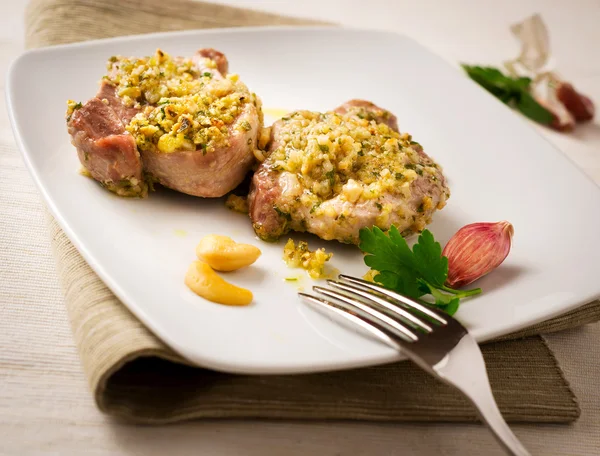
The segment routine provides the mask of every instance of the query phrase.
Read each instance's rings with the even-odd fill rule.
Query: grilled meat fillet
[[[264,240],[275,240],[291,230],[312,233],[326,240],[334,239],[345,243],[358,244],[360,228],[376,226],[387,231],[393,224],[405,235],[422,230],[430,220],[435,210],[443,208],[450,193],[441,169],[408,134],[399,133],[395,117],[390,112],[364,100],[351,100],[333,111],[322,113],[306,111],[297,111],[278,121],[272,126],[264,160],[254,174],[248,199],[251,218],[255,232]]]
[[[222,53],[213,49],[201,49],[192,58],[172,57],[159,50],[152,57],[138,58],[111,57],[108,63],[108,74],[103,78],[98,95],[82,105],[70,101],[67,116],[68,129],[82,164],[90,175],[111,191],[123,196],[145,196],[149,183],[157,182],[172,189],[195,196],[208,197],[222,196],[237,186],[254,164],[254,152],[262,122],[260,102],[234,74],[228,74],[228,61]]]

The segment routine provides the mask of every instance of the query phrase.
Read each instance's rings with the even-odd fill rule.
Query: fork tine
[[[332,301],[330,301],[304,293],[298,293],[299,296],[306,302],[318,308],[323,308],[340,316],[372,334],[393,348],[398,349],[399,347],[398,343],[394,341],[392,333],[382,325],[379,325],[377,322],[368,320],[361,316],[346,309],[342,306]]]
[[[338,278],[345,282],[351,283],[364,288],[375,291],[401,303],[407,306],[415,309],[442,324],[449,324],[445,317],[445,314],[429,306],[424,305],[393,291],[383,287],[383,286],[361,279],[345,275],[339,275]]]
[[[362,302],[337,291],[317,286],[313,286],[313,290],[323,295],[334,299],[338,301],[340,306],[354,313],[357,313],[369,322],[375,321],[388,327],[399,336],[408,341],[413,342],[418,341],[418,334],[401,322]]]
[[[327,280],[328,284],[333,287],[361,297],[371,303],[373,303],[384,308],[391,313],[418,328],[430,333],[433,329],[427,322],[422,320],[403,308],[394,304],[387,300],[375,295],[372,291],[365,291],[365,289],[351,284],[347,284],[332,280]]]

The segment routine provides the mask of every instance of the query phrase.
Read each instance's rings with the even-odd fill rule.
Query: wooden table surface
[[[478,425],[439,425],[225,421],[196,422],[157,428],[132,426],[112,421],[98,412],[89,393],[72,340],[57,281],[42,214],[33,214],[34,225],[20,226],[21,214],[40,210],[38,205],[27,206],[3,196],[13,185],[23,185],[25,202],[38,198],[15,148],[5,109],[0,109],[0,296],[0,455],[162,455],[166,454],[239,455],[503,455],[486,430]],[[600,4],[597,0],[445,1],[338,1],[319,0],[289,1],[237,1],[223,2],[285,14],[319,18],[344,24],[399,31],[412,37],[450,61],[497,64],[516,55],[520,49],[508,30],[509,25],[539,11],[549,27],[558,71],[600,105]],[[540,425],[518,425],[514,429],[534,454],[600,455],[600,324],[547,337],[582,404],[582,417],[574,426]],[[566,136],[536,125],[536,129],[600,184],[600,124],[598,120]],[[3,84],[9,62],[23,51],[23,16],[25,2],[2,0],[0,19],[0,80]],[[37,318],[24,318],[22,306],[40,306]],[[44,306],[39,303],[40,289],[44,297]],[[30,293],[35,286],[39,294]]]

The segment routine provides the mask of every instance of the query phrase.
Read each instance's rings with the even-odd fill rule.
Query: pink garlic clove
[[[453,288],[459,288],[469,284],[487,274],[500,265],[510,252],[512,238],[514,231],[513,225],[506,221],[492,223],[484,222],[469,224],[460,229],[447,243],[442,254],[448,258],[449,268],[446,285]]]
[[[560,82],[556,89],[557,99],[563,104],[570,114],[574,117],[577,122],[583,122],[591,120],[594,117],[595,109],[594,105],[590,98],[576,91],[574,87],[570,84],[565,82]]]

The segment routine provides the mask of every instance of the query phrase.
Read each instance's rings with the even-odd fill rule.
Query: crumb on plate
[[[291,237],[285,245],[283,259],[289,267],[300,267],[306,270],[311,278],[316,279],[325,277],[325,263],[334,255],[331,253],[326,253],[325,249],[321,248],[311,252],[308,247],[308,243],[304,241],[299,241],[297,246]]]
[[[230,194],[227,198],[225,203],[227,208],[237,212],[248,214],[249,210],[247,199],[247,197],[238,195]]]

